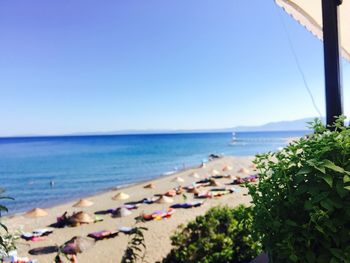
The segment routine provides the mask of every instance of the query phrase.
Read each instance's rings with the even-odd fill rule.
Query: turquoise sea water
[[[186,167],[197,165],[211,153],[245,156],[270,151],[274,151],[286,144],[286,138],[305,135],[306,131],[294,132],[256,132],[236,133],[237,142],[231,145],[232,133],[159,134],[155,135],[136,135],[49,137],[12,138],[0,138],[0,187],[5,188],[6,194],[16,199],[7,203],[11,213],[25,211],[34,207],[45,207],[99,192],[112,187],[121,186],[157,177],[167,172]],[[55,182],[54,187],[49,186],[51,181]]]

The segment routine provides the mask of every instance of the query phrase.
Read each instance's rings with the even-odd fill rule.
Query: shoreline
[[[194,172],[200,174],[202,179],[214,169],[221,171],[224,166],[229,165],[234,169],[229,172],[220,172],[224,174],[239,175],[238,170],[242,168],[249,168],[254,157],[240,157],[224,156],[224,157],[207,162],[205,168],[192,167],[170,175],[163,175],[127,186],[122,187],[116,190],[115,188],[85,197],[94,202],[93,206],[80,209],[72,207],[76,200],[57,205],[46,209],[48,216],[33,219],[25,217],[23,213],[3,218],[11,231],[20,229],[25,232],[29,232],[39,228],[44,228],[56,221],[56,217],[62,215],[66,210],[70,214],[81,210],[92,215],[96,212],[118,207],[129,201],[135,201],[161,194],[179,185],[172,180],[178,176],[184,179],[184,186],[189,185],[194,181],[200,180],[188,176]],[[209,208],[218,205],[225,205],[234,206],[241,204],[250,205],[251,199],[246,188],[239,187],[240,191],[217,198],[203,199],[195,199],[192,194],[185,193],[188,197],[187,201],[204,201],[204,205],[198,208],[182,209],[175,209],[175,213],[167,220],[145,222],[139,224],[149,229],[145,234],[147,249],[146,259],[149,263],[161,260],[171,249],[170,237],[180,224],[185,224],[199,215],[203,215]],[[143,204],[136,210],[132,210],[132,215],[120,218],[113,218],[108,214],[103,216],[103,221],[97,223],[65,228],[54,229],[54,233],[46,237],[45,240],[37,242],[18,240],[18,255],[36,259],[40,262],[52,262],[55,254],[33,256],[28,254],[29,249],[53,245],[60,245],[75,236],[86,236],[90,233],[103,230],[116,230],[122,226],[132,227],[135,223],[134,218],[141,213],[151,213],[157,210],[163,210],[173,204],[155,204],[147,205]],[[114,238],[96,242],[93,248],[78,255],[79,262],[119,262],[128,242],[128,235],[119,235]],[[124,192],[130,195],[130,200],[115,201],[110,198],[118,192]],[[174,203],[181,203],[185,201],[182,195],[173,197]],[[156,189],[144,189],[144,185],[151,182],[156,185]],[[219,179],[218,181],[224,186],[232,181],[231,179]]]
[[[151,179],[146,179],[138,181],[133,182],[128,184],[123,184],[119,186],[115,186],[102,189],[89,195],[81,195],[77,197],[71,198],[65,200],[59,201],[56,203],[49,204],[39,208],[48,209],[53,209],[60,206],[73,202],[77,201],[77,199],[85,199],[92,198],[96,196],[115,191],[118,191],[143,184],[146,184],[156,180],[164,178],[173,176],[180,173],[187,172],[187,171],[199,168],[200,164],[199,165],[195,165],[187,167],[184,169],[180,169],[176,171],[172,171],[163,173],[159,175],[157,175]],[[10,213],[7,213],[1,216],[1,218],[6,220],[6,218],[10,219],[17,216],[21,216],[31,209],[36,207],[31,207],[26,211]],[[216,160],[209,160],[205,163],[207,164]],[[243,157],[252,158],[252,156],[241,156]],[[221,156],[219,159],[227,157],[225,156]]]

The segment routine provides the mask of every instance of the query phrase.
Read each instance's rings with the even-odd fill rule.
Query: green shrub
[[[8,233],[8,229],[7,228],[1,221],[1,213],[4,212],[8,212],[8,208],[4,205],[0,204],[0,259],[7,255],[7,253],[11,250],[15,249],[14,240],[18,238],[17,235],[12,234]],[[1,195],[6,191],[4,189],[0,188],[0,200],[9,199],[9,200],[13,200],[13,198],[4,196]]]
[[[311,135],[291,144],[279,152],[265,154],[257,156],[256,162],[259,172],[259,184],[249,186],[254,205],[253,209],[254,225],[263,245],[265,251],[269,254],[270,262],[312,262],[323,263],[350,262],[350,128],[340,125],[345,118],[341,117],[333,126],[333,131],[328,130],[318,120],[313,124],[315,132]]]
[[[162,262],[213,262],[217,263],[224,262],[249,262],[257,256],[261,250],[260,244],[254,241],[251,234],[252,222],[251,209],[242,206],[236,208],[222,207],[215,207],[211,209],[203,216],[199,216],[185,227],[181,226],[179,230],[171,237],[173,248],[167,257]]]

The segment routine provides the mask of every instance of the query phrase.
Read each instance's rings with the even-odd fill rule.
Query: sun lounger
[[[204,204],[203,203],[202,201],[199,202],[190,202],[178,204],[172,205],[171,208],[176,208],[174,209],[180,208],[189,209],[187,208],[199,207]]]
[[[21,235],[21,238],[25,239],[27,241],[40,241],[45,240],[44,236],[47,236],[54,232],[53,231],[49,229],[35,229],[37,230],[33,230],[30,234],[30,232],[24,233]]]
[[[119,231],[110,231],[102,230],[104,231],[95,232],[88,234],[88,237],[90,237],[96,240],[96,241],[99,240],[107,239],[115,237],[119,234]]]
[[[174,213],[174,209],[173,208],[169,208],[165,210],[159,210],[154,212],[150,214],[144,214],[143,213],[142,218],[147,221],[154,220],[160,220],[168,218],[170,218],[173,213]]]

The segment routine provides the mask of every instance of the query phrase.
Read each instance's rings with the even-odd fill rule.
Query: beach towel
[[[90,237],[96,240],[96,241],[115,237],[120,233],[117,231],[111,231],[103,230],[101,231],[95,232],[88,234],[88,237]]]
[[[171,217],[175,210],[173,208],[169,208],[165,210],[158,210],[150,214],[144,214],[143,213],[142,218],[147,221],[154,220],[160,220],[164,219],[169,218]]]
[[[46,229],[38,229],[34,230],[31,232],[22,233],[21,238],[27,241],[40,241],[45,240],[44,236],[47,236],[54,232],[53,231],[45,228]]]

